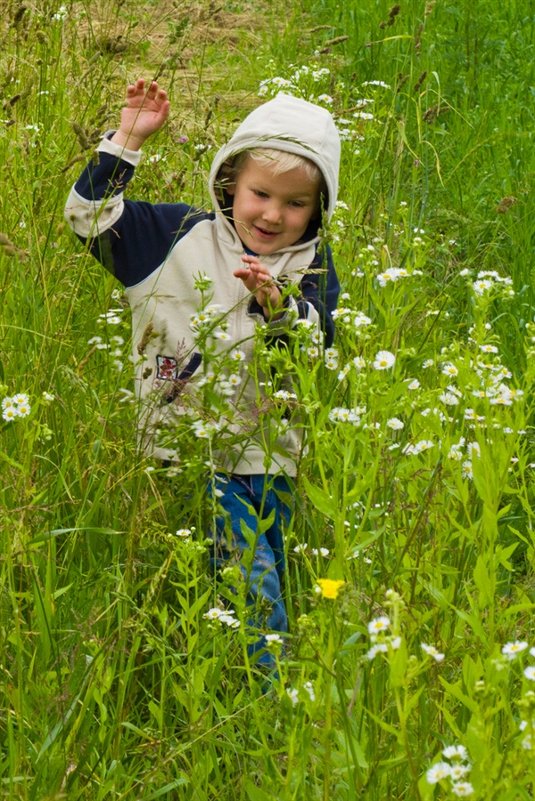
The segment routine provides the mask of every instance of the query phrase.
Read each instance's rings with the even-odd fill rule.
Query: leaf
[[[269,794],[261,788],[253,784],[251,780],[247,779],[246,782],[245,788],[249,801],[273,801],[273,796],[271,793]]]
[[[317,510],[326,516],[332,519],[336,510],[336,505],[332,497],[326,492],[320,488],[310,483],[310,481],[303,475],[303,483],[308,497]]]
[[[463,705],[473,713],[477,712],[479,708],[477,702],[465,695],[460,688],[460,681],[455,684],[448,683],[443,677],[439,676],[440,682],[448,694],[460,701]]]
[[[189,779],[183,777],[179,777],[173,781],[149,794],[142,794],[143,801],[152,801],[163,796],[172,790],[185,785],[189,783]]]
[[[124,534],[125,532],[103,527],[74,527],[72,528],[67,528],[55,529],[48,532],[44,532],[29,542],[30,545],[41,543],[62,535],[64,534],[81,532],[103,534],[107,536],[114,536]]]
[[[485,557],[480,554],[477,558],[476,565],[473,572],[473,578],[480,595],[479,605],[481,609],[493,604],[494,600],[494,583],[487,567]]]

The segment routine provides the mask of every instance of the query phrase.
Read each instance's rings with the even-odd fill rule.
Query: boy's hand
[[[147,138],[161,128],[167,119],[169,112],[170,104],[166,92],[159,88],[157,81],[152,81],[146,90],[144,79],[140,78],[135,83],[127,87],[126,103],[121,113],[121,121],[119,129],[110,140],[130,150],[139,150]]]
[[[245,266],[234,271],[232,275],[241,279],[248,290],[255,295],[257,301],[262,308],[265,319],[276,319],[282,316],[284,312],[282,308],[282,296],[269,271],[255,256],[247,255],[243,255],[242,260]]]

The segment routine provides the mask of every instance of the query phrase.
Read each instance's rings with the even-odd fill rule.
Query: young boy
[[[96,257],[123,284],[132,311],[133,351],[140,411],[140,434],[145,450],[166,461],[180,462],[176,429],[195,408],[202,415],[202,393],[213,367],[199,343],[203,319],[221,321],[219,330],[213,322],[210,341],[222,360],[240,362],[242,373],[233,375],[235,392],[229,399],[228,380],[224,390],[233,412],[227,441],[213,453],[217,481],[210,488],[221,510],[215,534],[215,563],[219,567],[237,558],[247,584],[248,604],[257,604],[251,620],[260,630],[284,633],[289,629],[280,586],[284,571],[283,528],[290,518],[289,504],[301,446],[300,431],[282,426],[273,433],[261,385],[253,376],[255,337],[259,325],[265,330],[267,343],[282,337],[302,319],[323,331],[325,345],[331,345],[333,334],[332,312],[336,306],[339,286],[328,246],[320,247],[319,227],[331,217],[337,198],[340,145],[338,133],[329,111],[284,93],[254,110],[215,156],[208,181],[214,210],[208,214],[185,204],[153,204],[124,200],[123,192],[134,173],[144,141],[163,126],[169,114],[169,99],[157,83],[140,80],[129,86],[118,130],[101,141],[97,158],[88,165],[70,193],[65,212],[68,223]],[[262,666],[273,666],[263,633],[249,651]],[[200,314],[199,275],[219,301]],[[259,523],[272,516],[269,528]]]

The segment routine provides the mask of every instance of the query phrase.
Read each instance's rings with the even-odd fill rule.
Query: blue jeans
[[[213,567],[218,571],[235,561],[239,565],[246,582],[246,604],[254,608],[249,623],[265,633],[270,632],[284,633],[288,631],[288,621],[281,590],[285,566],[283,529],[292,514],[287,498],[294,488],[291,480],[283,476],[259,475],[230,475],[216,474],[215,486],[220,514],[216,518],[216,533],[214,539]],[[261,635],[258,640],[248,647],[249,655],[259,664],[270,669],[275,667],[274,655],[265,649],[266,641]]]

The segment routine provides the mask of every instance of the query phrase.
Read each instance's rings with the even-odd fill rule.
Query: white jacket
[[[270,147],[302,155],[316,163],[323,174],[328,191],[325,217],[330,218],[337,198],[340,140],[329,111],[290,95],[281,94],[250,113],[226,145],[215,155],[208,183],[215,210],[206,213],[183,203],[153,204],[128,200],[122,195],[141,157],[141,152],[125,150],[105,137],[98,148],[98,158],[88,165],[70,193],[64,213],[69,224],[101,263],[123,283],[132,313],[132,350],[135,368],[136,393],[140,403],[139,426],[143,446],[159,458],[180,461],[181,439],[190,431],[212,437],[215,468],[239,474],[274,473],[281,471],[294,476],[301,447],[299,428],[272,428],[269,401],[255,371],[255,340],[259,325],[268,336],[281,337],[301,319],[307,319],[325,330],[327,345],[332,339],[332,312],[336,305],[339,287],[329,248],[321,248],[317,229],[308,230],[304,240],[261,260],[280,283],[298,285],[301,297],[288,296],[284,317],[267,324],[256,301],[232,272],[240,266],[244,249],[230,217],[223,213],[215,186],[221,166],[235,153],[255,147]],[[201,275],[211,284],[206,310],[201,310],[201,293],[195,283]]]

